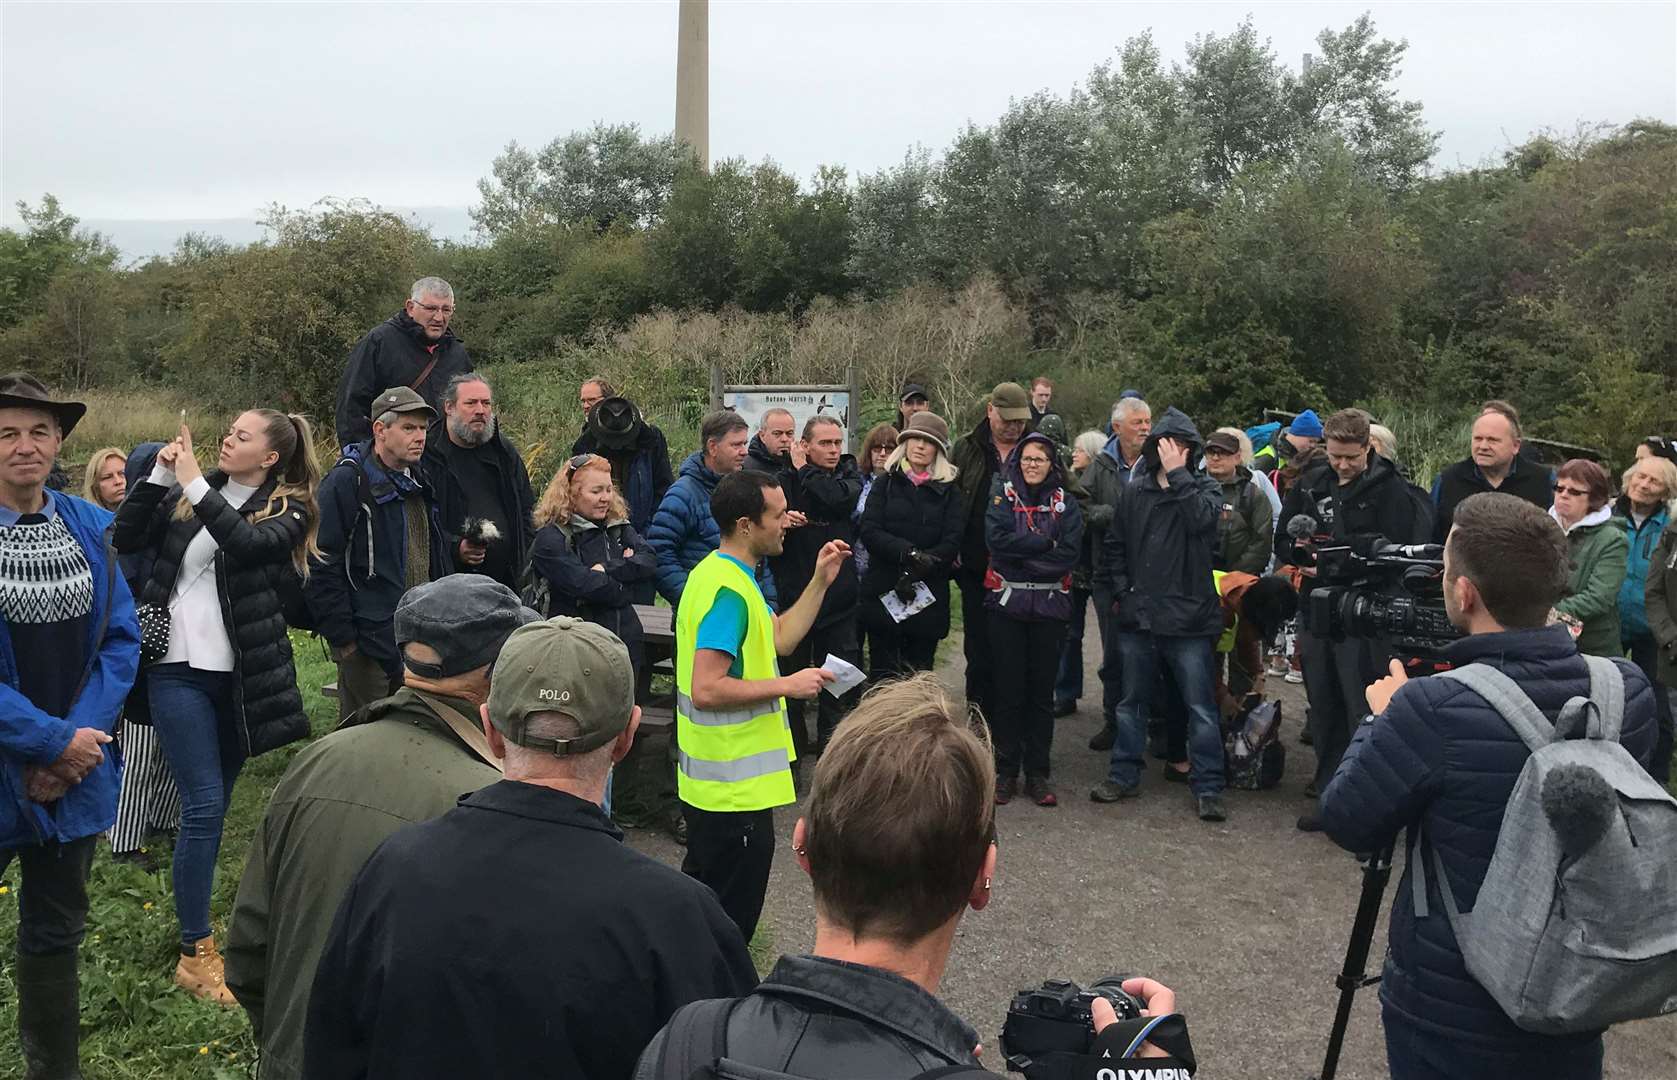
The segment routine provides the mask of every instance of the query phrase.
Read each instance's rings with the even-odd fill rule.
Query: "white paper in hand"
[[[916,581],[912,599],[906,603],[897,596],[894,590],[882,594],[880,599],[884,608],[894,621],[900,623],[935,603],[935,596],[927,585],[922,581]]]
[[[840,697],[854,687],[865,681],[866,675],[855,666],[833,654],[828,654],[821,667],[825,670],[834,675],[834,681],[825,685],[824,691],[836,697]]]

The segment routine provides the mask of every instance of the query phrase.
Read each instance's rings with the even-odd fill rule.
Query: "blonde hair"
[[[1390,461],[1396,461],[1397,447],[1395,435],[1389,427],[1378,423],[1370,423],[1370,440],[1378,454]]]
[[[1237,427],[1229,426],[1216,429],[1214,433],[1227,434],[1235,438],[1239,445],[1240,460],[1242,464],[1250,468],[1254,463],[1254,449],[1250,438],[1245,431]]]
[[[906,944],[918,941],[957,915],[964,907],[994,839],[995,764],[988,729],[963,705],[954,702],[937,676],[925,672],[910,679],[884,682],[866,695],[836,731],[814,772],[805,818],[805,841],[816,905],[822,916],[857,937],[875,936]]]
[[[86,465],[83,490],[85,499],[107,510],[115,508],[106,505],[100,492],[99,475],[108,459],[114,457],[126,463],[127,453],[116,447],[106,447],[95,451],[90,457]]]
[[[266,503],[250,520],[253,525],[288,512],[300,512],[305,522],[304,536],[292,551],[292,565],[302,577],[308,577],[310,558],[322,556],[318,543],[319,513],[317,495],[322,473],[310,423],[304,415],[282,413],[274,409],[255,408],[244,411],[264,421],[264,434],[269,448],[278,454],[277,462],[268,469],[267,478],[276,482]],[[192,505],[183,497],[178,500],[173,516],[175,520],[191,520],[195,514]]]
[[[935,444],[928,439],[927,442],[934,447],[935,455],[934,460],[929,470],[931,480],[946,483],[954,482],[959,470]],[[899,438],[897,446],[888,458],[882,471],[886,474],[899,467],[906,472],[908,468],[906,460],[906,445],[910,438],[925,438],[921,435],[905,432]]]
[[[1657,473],[1665,491],[1664,504],[1670,514],[1677,514],[1677,463],[1656,455],[1651,455],[1638,460],[1623,472],[1621,479],[1621,488],[1628,500],[1629,481],[1641,466],[1648,465]]]
[[[603,455],[593,454],[579,467],[572,468],[577,457],[567,459],[554,474],[533,511],[534,528],[540,529],[550,524],[567,525],[572,517],[571,483],[577,474],[593,469],[604,469],[610,480],[610,463]],[[613,496],[609,516],[613,519],[627,519],[627,504],[613,482]]]

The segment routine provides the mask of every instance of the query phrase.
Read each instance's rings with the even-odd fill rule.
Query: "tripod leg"
[[[1388,845],[1370,857],[1363,867],[1363,884],[1342,971],[1336,980],[1340,995],[1322,1069],[1317,1080],[1333,1080],[1349,1022],[1354,996],[1358,989],[1378,981],[1378,977],[1371,979],[1366,976],[1366,962],[1376,927],[1385,889],[1390,876],[1394,851],[1393,845]]]

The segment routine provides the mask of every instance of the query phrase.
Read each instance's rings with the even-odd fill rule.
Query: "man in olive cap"
[[[968,704],[988,713],[993,666],[987,636],[982,630],[988,621],[983,608],[988,552],[984,529],[985,505],[990,495],[993,479],[1025,434],[1031,416],[1029,395],[1017,382],[998,383],[988,398],[985,415],[973,431],[956,442],[951,457],[959,471],[955,482],[965,507],[966,519],[956,580],[960,587],[964,627],[963,644],[966,663],[966,693]]]
[[[338,669],[337,689],[341,719],[394,691],[402,682],[402,667],[391,630],[394,611],[405,590],[449,574],[453,561],[442,529],[434,495],[419,467],[434,410],[416,391],[403,385],[385,390],[372,401],[372,438],[344,448],[342,458],[328,471],[319,488],[320,523],[318,533],[319,556],[315,558],[303,590],[317,630],[329,644]]]
[[[708,888],[627,847],[600,806],[610,768],[629,751],[639,719],[628,652],[609,631],[578,619],[559,617],[514,630],[496,661],[482,720],[490,748],[503,757],[505,779],[467,797],[443,817],[396,832],[366,863],[340,907],[314,984],[307,1025],[306,1074],[316,1080],[370,1076],[414,1078],[569,1076],[616,1080],[630,1077],[637,1055],[677,1008],[691,1001],[741,995],[757,982],[743,939]]]
[[[369,855],[399,827],[443,815],[461,796],[499,780],[501,767],[480,727],[479,709],[488,698],[490,669],[512,631],[538,618],[507,586],[481,575],[455,574],[408,591],[395,610],[394,633],[404,663],[404,685],[396,693],[357,712],[335,732],[315,742],[297,757],[277,786],[252,844],[231,920],[225,952],[227,985],[247,1011],[262,1051],[262,1080],[289,1080],[303,1076],[303,1030],[314,973],[338,904]]]

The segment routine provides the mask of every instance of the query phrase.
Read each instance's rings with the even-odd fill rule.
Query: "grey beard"
[[[498,421],[492,415],[480,433],[471,427],[467,423],[456,418],[449,418],[447,422],[450,434],[456,443],[468,448],[476,448],[488,442],[495,436]]]

